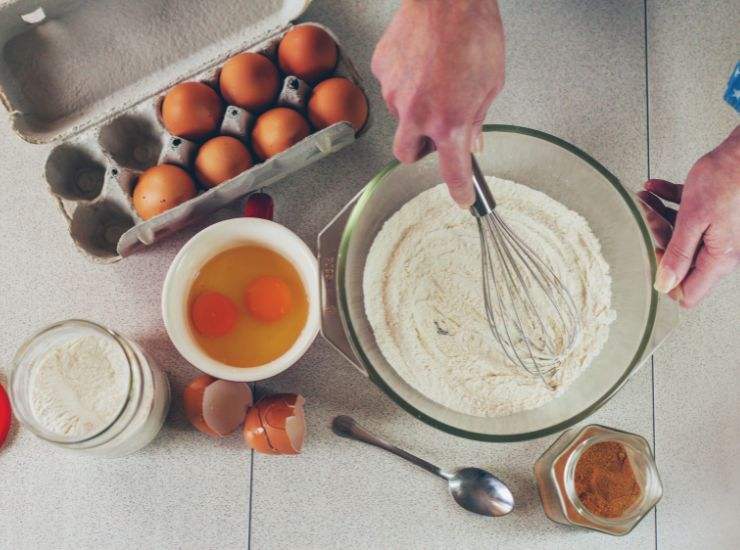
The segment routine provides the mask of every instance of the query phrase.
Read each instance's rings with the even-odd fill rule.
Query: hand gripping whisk
[[[525,243],[518,237],[496,212],[496,202],[475,158],[471,154],[473,182],[477,199],[470,209],[477,221],[481,245],[483,290],[486,316],[492,333],[507,359],[515,365],[538,377],[549,387],[555,389],[550,376],[554,372],[576,343],[580,335],[580,324],[574,300],[553,270]]]

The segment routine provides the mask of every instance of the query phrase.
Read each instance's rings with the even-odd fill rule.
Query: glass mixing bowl
[[[366,259],[373,240],[385,222],[405,203],[423,191],[439,183],[437,154],[432,154],[412,165],[389,163],[319,236],[319,257],[322,280],[323,335],[399,405],[418,418],[442,430],[468,438],[492,441],[516,441],[544,436],[564,429],[586,418],[615,394],[657,347],[676,324],[677,312],[672,304],[654,291],[652,285],[656,265],[650,233],[631,195],[609,171],[588,155],[569,143],[540,131],[514,126],[488,125],[484,127],[482,151],[476,155],[484,173],[519,182],[542,191],[585,217],[601,244],[604,257],[610,266],[613,283],[612,307],[618,313],[602,352],[564,394],[539,408],[501,417],[483,418],[456,412],[427,398],[403,380],[386,360],[377,345],[364,309],[363,276]]]

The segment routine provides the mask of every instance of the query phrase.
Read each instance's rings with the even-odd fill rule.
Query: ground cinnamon
[[[641,489],[637,481],[624,446],[620,442],[608,441],[594,444],[587,448],[579,458],[575,470],[575,488],[580,500],[589,511],[596,515],[607,518],[617,518],[622,516],[627,509],[635,503],[640,496]]]

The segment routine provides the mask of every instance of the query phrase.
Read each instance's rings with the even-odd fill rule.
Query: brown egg
[[[301,25],[295,27],[284,36],[278,47],[278,58],[281,69],[287,74],[296,76],[311,84],[315,83],[331,74],[336,66],[338,57],[337,45],[329,34],[320,28],[312,25]]]
[[[306,426],[303,406],[305,401],[302,396],[294,394],[278,394],[262,398],[248,413],[243,432],[244,438],[248,445],[256,451],[267,454],[297,454],[301,451],[305,438]]]
[[[203,399],[206,388],[217,379],[205,374],[191,381],[185,389],[183,395],[183,404],[186,416],[193,426],[201,432],[213,437],[217,437],[219,435],[207,425],[203,417]]]
[[[279,77],[277,68],[269,59],[259,53],[245,52],[230,58],[222,67],[219,80],[220,90],[227,103],[241,107],[250,111],[262,111],[273,103],[279,91]]]
[[[320,129],[327,127],[337,122],[344,121],[350,122],[355,131],[359,131],[365,124],[368,114],[368,107],[367,100],[361,89],[347,78],[335,77],[323,81],[315,87],[308,105],[308,117],[315,128]]]
[[[215,132],[220,123],[223,110],[223,104],[217,93],[207,85],[200,82],[185,82],[175,86],[168,91],[162,103],[161,111],[163,123],[168,132],[177,136],[192,140],[199,140]]]
[[[200,148],[196,156],[194,165],[197,179],[205,186],[213,187],[245,171],[253,165],[251,154],[243,143],[234,137],[226,136],[218,136],[207,141]]]
[[[195,184],[191,176],[181,168],[168,164],[162,164],[148,169],[140,175],[133,192],[132,202],[135,210],[143,220],[147,220],[172,208],[196,196],[196,189]]]
[[[310,131],[308,123],[302,115],[289,108],[279,107],[270,110],[259,116],[251,133],[252,145],[253,150],[260,159],[265,160],[287,149],[308,135]]]

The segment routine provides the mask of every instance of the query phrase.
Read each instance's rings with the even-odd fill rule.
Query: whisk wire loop
[[[580,335],[580,323],[575,302],[554,270],[538,256],[536,252],[514,232],[496,212],[496,203],[476,160],[472,156],[474,185],[477,199],[471,210],[476,219],[480,236],[481,254],[482,286],[486,318],[492,334],[508,361],[540,379],[550,388],[554,388],[553,376],[564,359],[576,344]]]

